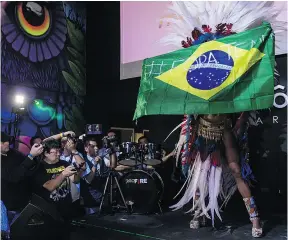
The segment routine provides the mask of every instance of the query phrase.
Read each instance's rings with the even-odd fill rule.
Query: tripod
[[[111,212],[113,212],[113,205],[112,207],[113,201],[113,183],[115,182],[121,196],[121,199],[123,202],[127,212],[129,212],[129,208],[128,208],[124,197],[118,181],[115,170],[111,169],[109,173],[106,181],[103,194],[100,205],[99,210],[99,214],[101,214],[102,209],[104,200],[109,193],[110,197],[109,202],[111,208]],[[110,195],[108,189],[108,185],[110,182],[109,188],[110,186]]]

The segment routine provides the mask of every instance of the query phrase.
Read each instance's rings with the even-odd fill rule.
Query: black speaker
[[[15,221],[11,224],[11,240],[17,239],[30,239],[48,239],[50,238],[55,239],[55,236],[59,236],[61,232],[65,232],[65,225],[63,220],[54,206],[43,199],[37,195],[33,195],[32,199],[29,204],[25,207]]]

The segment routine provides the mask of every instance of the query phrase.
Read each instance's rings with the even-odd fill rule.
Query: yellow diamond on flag
[[[228,86],[233,84],[258,61],[265,55],[258,50],[259,49],[253,48],[249,50],[242,49],[231,45],[215,41],[210,41],[199,46],[185,62],[172,69],[169,70],[156,77],[158,79],[170,85],[206,100],[208,100]]]

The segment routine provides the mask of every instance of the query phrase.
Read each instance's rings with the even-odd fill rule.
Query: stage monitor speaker
[[[59,236],[59,234],[64,228],[64,222],[63,220],[57,211],[54,206],[47,202],[39,196],[34,195],[31,201],[22,211],[15,221],[11,224],[11,239],[15,240],[22,239],[46,239],[51,237],[52,240],[55,236]]]

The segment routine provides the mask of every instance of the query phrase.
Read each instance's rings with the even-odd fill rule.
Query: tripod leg
[[[162,202],[158,201],[158,206],[161,214],[162,216],[163,212],[161,207],[161,203]]]
[[[124,197],[120,186],[118,181],[117,177],[114,176],[115,181],[117,185],[117,187],[120,193],[121,197],[126,209],[129,211],[129,209],[128,208]]]
[[[105,197],[107,193],[108,181],[109,183],[110,177],[110,172],[109,174],[106,181],[103,194],[102,197],[99,209],[99,215],[101,212],[102,208]]]
[[[111,177],[110,184],[110,201],[111,213],[113,213],[113,177],[112,175],[111,175],[110,179]]]

